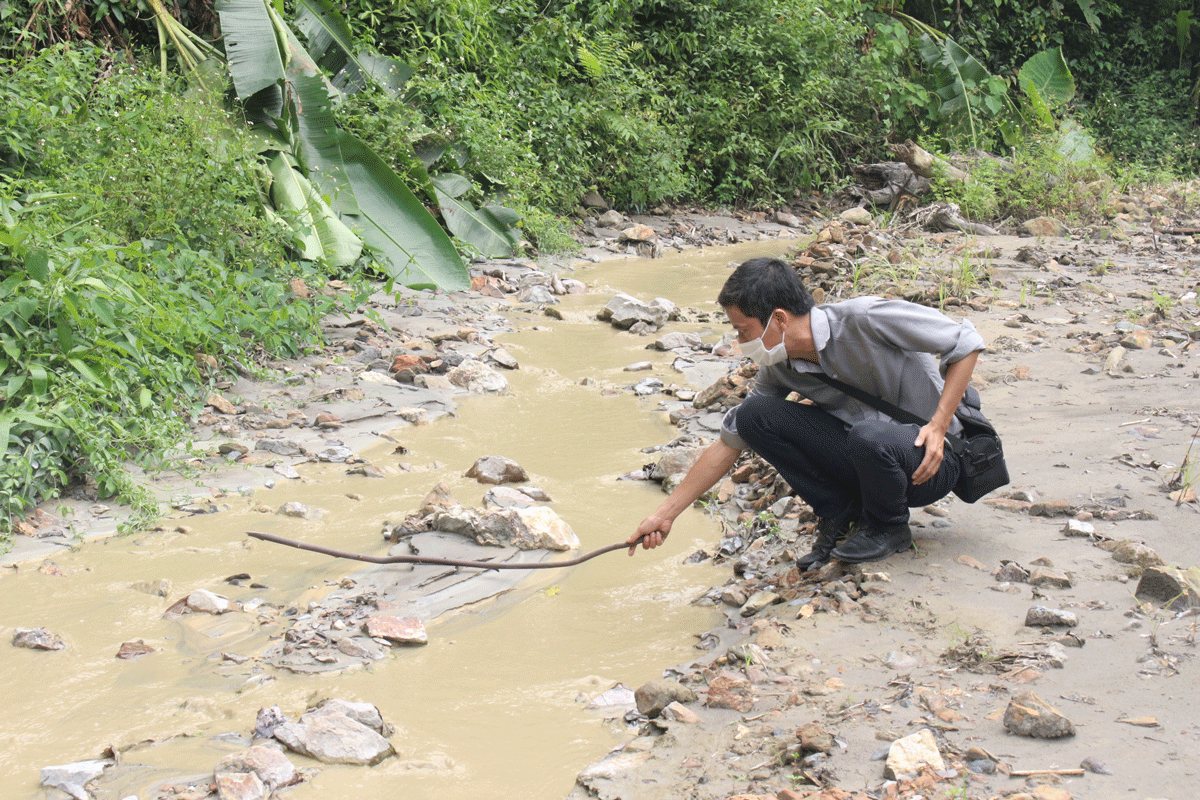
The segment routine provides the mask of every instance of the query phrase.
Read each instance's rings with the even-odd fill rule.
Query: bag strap
[[[917,415],[892,403],[859,388],[836,379],[822,372],[805,372],[806,375],[817,379],[870,406],[887,414],[898,421],[923,427],[928,421]],[[962,439],[954,434],[947,432],[945,435],[955,453],[961,454],[963,445]]]

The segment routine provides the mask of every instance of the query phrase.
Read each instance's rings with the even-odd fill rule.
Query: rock
[[[1138,329],[1128,334],[1120,340],[1120,345],[1128,350],[1133,349],[1150,349],[1153,345],[1153,336],[1149,331],[1142,329]]]
[[[916,733],[893,741],[888,751],[885,767],[885,776],[893,779],[914,778],[920,773],[921,765],[926,765],[935,770],[944,770],[946,767],[933,736],[928,729],[922,729]]]
[[[1112,553],[1112,558],[1117,562],[1136,566],[1144,569],[1161,566],[1165,564],[1164,560],[1152,549],[1141,543],[1127,541],[1121,543]]]
[[[130,588],[136,591],[146,594],[164,598],[170,596],[172,583],[166,579],[158,579],[156,580],[150,580],[138,581],[132,584]]]
[[[833,736],[820,725],[816,723],[811,722],[803,725],[797,730],[797,737],[800,742],[801,754],[817,752],[828,754],[832,752],[834,745]]]
[[[518,489],[508,486],[495,486],[486,492],[483,499],[485,508],[506,508],[510,507],[525,508],[533,505],[533,499]]]
[[[591,208],[605,210],[609,209],[609,205],[595,189],[591,189],[584,194],[579,202],[586,208]]]
[[[1073,518],[1064,525],[1062,531],[1065,537],[1091,537],[1095,535],[1095,526],[1089,522]]]
[[[1110,775],[1115,774],[1113,770],[1106,764],[1102,761],[1094,757],[1088,756],[1080,764],[1080,768],[1095,774]]]
[[[551,509],[543,506],[536,506],[531,508],[515,509],[506,509],[496,513],[512,521],[508,543],[522,550],[546,549],[556,551],[564,551],[576,549],[580,546],[580,541],[570,526]]]
[[[217,615],[232,611],[232,606],[228,598],[203,589],[198,589],[189,594],[186,600],[187,607],[192,611]]]
[[[600,215],[597,220],[598,224],[606,228],[615,229],[622,225],[625,220],[624,216],[619,212],[615,210],[608,210]]]
[[[278,747],[265,744],[257,744],[246,750],[223,757],[214,768],[214,777],[224,773],[254,773],[266,787],[272,791],[291,785],[299,780],[295,767],[287,757]]]
[[[319,515],[315,510],[304,504],[297,501],[290,501],[280,506],[276,513],[285,516],[302,519],[311,519]]]
[[[638,712],[652,718],[658,717],[667,706],[674,702],[685,703],[694,702],[698,699],[696,693],[691,689],[673,680],[659,679],[644,684],[635,691],[634,697]]]
[[[275,728],[273,736],[293,751],[328,764],[374,765],[396,752],[391,744],[377,732],[354,720],[340,714],[313,714],[309,712],[302,716],[298,722],[286,722]]]
[[[632,388],[635,394],[639,396],[646,396],[660,392],[666,387],[660,378],[649,377],[642,380]]]
[[[693,466],[705,449],[701,447],[674,447],[666,449],[649,473],[649,479],[656,481],[663,481],[671,476],[684,474]]]
[[[211,392],[208,396],[205,402],[206,406],[212,407],[220,413],[227,415],[235,415],[239,413],[239,409],[231,402],[217,392]]]
[[[721,708],[732,709],[743,713],[748,711],[753,707],[754,701],[750,681],[730,673],[724,673],[713,678],[708,685],[708,692],[705,705],[710,708]]]
[[[803,224],[800,218],[783,210],[778,210],[774,216],[774,221],[778,224],[791,228],[799,228]]]
[[[752,595],[740,609],[741,616],[745,617],[752,616],[767,607],[775,603],[780,602],[782,598],[776,593],[769,591],[760,591]]]
[[[844,211],[838,216],[842,221],[858,225],[869,225],[873,220],[872,214],[866,209],[862,207],[856,207]]]
[[[995,572],[994,576],[997,581],[1002,582],[1019,583],[1029,581],[1030,573],[1018,564],[1010,561],[1004,563],[1000,569]]]
[[[394,643],[404,645],[424,645],[428,643],[428,638],[426,630],[422,622],[417,617],[399,617],[383,615],[368,618],[364,624],[364,631],[373,638],[381,638]]]
[[[1053,588],[1071,588],[1072,582],[1070,578],[1064,573],[1054,569],[1039,566],[1035,568],[1028,581],[1032,586],[1043,586]]]
[[[469,470],[465,473],[465,477],[476,479],[480,483],[497,485],[501,484],[523,482],[528,480],[528,476],[525,470],[516,462],[501,456],[486,456],[478,459]]]
[[[518,301],[534,304],[543,305],[550,305],[559,303],[558,298],[554,296],[549,287],[542,285],[532,285],[522,289],[515,295]]]
[[[1070,235],[1069,229],[1061,222],[1053,218],[1045,216],[1040,216],[1021,223],[1019,227],[1020,233],[1031,236],[1040,237],[1066,237]]]
[[[132,659],[147,654],[155,652],[155,648],[146,644],[143,640],[139,639],[133,641],[125,642],[121,644],[115,658],[122,659]]]
[[[105,760],[88,760],[64,765],[45,767],[40,770],[40,785],[49,788],[57,788],[78,800],[90,800],[91,795],[86,789],[86,784],[101,776],[113,762]]]
[[[31,629],[27,628],[15,628],[12,640],[12,646],[40,650],[61,650],[67,647],[59,636],[39,627]]]
[[[303,448],[297,443],[293,441],[281,439],[264,438],[256,441],[255,449],[286,457],[293,457],[300,456],[304,454]]]
[[[314,455],[319,461],[329,463],[340,463],[344,462],[353,455],[353,451],[349,448],[342,446],[325,447]]]
[[[1029,507],[1029,514],[1032,516],[1053,517],[1060,516],[1070,516],[1073,510],[1067,501],[1058,500],[1054,501],[1046,501],[1034,503]]]
[[[1052,609],[1042,606],[1034,606],[1029,609],[1024,623],[1026,627],[1049,626],[1059,626],[1072,627],[1078,624],[1076,615],[1072,612],[1056,609]]]
[[[215,781],[217,789],[217,796],[219,800],[266,800],[270,794],[270,790],[266,787],[257,774],[251,772],[247,773],[235,772],[223,772],[215,775]]]
[[[703,719],[696,713],[679,702],[676,701],[669,704],[664,708],[661,714],[662,719],[688,724],[699,724]]]
[[[1163,566],[1148,568],[1142,573],[1134,595],[1139,600],[1160,603],[1175,611],[1180,611],[1192,608],[1200,607],[1200,568],[1194,567],[1184,570],[1173,567]]]
[[[506,393],[509,388],[508,381],[497,371],[480,360],[472,358],[464,361],[446,374],[446,378],[450,384],[477,394],[499,394]]]
[[[275,728],[288,721],[278,706],[272,706],[259,709],[256,716],[256,722],[254,730],[254,737],[262,739],[272,739]]]
[[[1011,733],[1027,737],[1051,739],[1075,735],[1074,725],[1067,718],[1031,691],[1025,691],[1010,701],[1004,713],[1003,722],[1004,728]]]
[[[632,328],[637,322],[645,323],[650,329],[657,330],[668,320],[672,312],[673,304],[660,298],[652,303],[645,303],[627,294],[619,293],[611,299],[597,315],[600,320],[609,322],[615,327],[625,330]]]
[[[1124,347],[1118,345],[1111,350],[1106,358],[1104,368],[1104,372],[1111,376],[1118,377],[1121,375],[1120,366],[1127,351]]]
[[[647,348],[662,351],[668,351],[678,349],[696,350],[701,348],[702,341],[699,335],[694,333],[671,332],[663,335]]]
[[[643,224],[637,224],[620,231],[619,238],[620,241],[645,242],[652,242],[656,239],[657,235],[653,228]]]
[[[423,515],[429,515],[437,511],[460,508],[461,504],[452,497],[449,486],[444,482],[439,482],[423,499],[418,512]]]
[[[623,368],[623,371],[629,372],[646,371],[653,369],[653,363],[649,361],[640,361],[628,365]]]
[[[379,709],[374,704],[363,702],[354,702],[336,698],[332,698],[321,702],[315,708],[308,711],[305,716],[309,717],[332,714],[340,714],[358,722],[373,730],[386,738],[391,736],[394,731],[393,727],[385,722]]]
[[[489,357],[497,364],[505,369],[515,370],[519,369],[519,363],[508,351],[501,347],[496,347],[489,353]]]

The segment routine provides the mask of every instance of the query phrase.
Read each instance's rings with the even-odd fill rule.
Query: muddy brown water
[[[347,475],[344,465],[304,465],[301,480],[221,500],[222,512],[179,519],[189,533],[144,533],[92,542],[52,558],[52,567],[27,562],[0,574],[0,600],[6,637],[17,627],[44,627],[62,636],[68,647],[55,653],[0,646],[6,694],[0,732],[0,797],[40,799],[39,768],[99,757],[108,746],[124,749],[122,766],[96,797],[156,797],[163,782],[202,781],[222,755],[242,749],[259,707],[277,705],[293,719],[314,701],[333,696],[374,703],[398,730],[392,740],[400,755],[372,768],[323,766],[294,755],[293,761],[312,770],[309,781],[288,791],[291,798],[488,796],[494,798],[560,798],[570,791],[576,772],[628,737],[617,710],[586,710],[584,702],[620,681],[632,688],[697,655],[695,634],[720,622],[715,611],[690,605],[706,588],[727,578],[727,570],[682,563],[687,554],[714,541],[718,526],[695,509],[680,519],[667,549],[631,559],[617,552],[568,570],[534,572],[503,595],[429,621],[430,645],[398,650],[366,669],[337,675],[303,676],[222,658],[259,655],[284,628],[250,613],[163,619],[169,604],[202,587],[244,602],[256,598],[286,609],[317,601],[363,566],[245,538],[245,530],[258,529],[359,552],[385,554],[380,527],[414,509],[431,486],[444,479],[464,505],[480,505],[485,487],[460,476],[479,455],[500,454],[520,462],[589,550],[625,538],[663,498],[657,487],[616,479],[653,458],[639,451],[676,435],[655,400],[602,391],[631,385],[650,374],[681,384],[670,354],[644,350],[650,339],[619,332],[593,318],[614,290],[709,309],[730,264],[758,254],[782,254],[788,241],[689,252],[669,259],[581,264],[574,275],[592,286],[592,294],[565,298],[562,319],[514,314],[515,332],[499,339],[521,362],[508,396],[464,399],[456,417],[388,432],[409,449],[401,456],[386,438],[360,454],[388,474],[383,480]],[[321,519],[302,522],[254,510],[259,504],[275,508],[294,499],[325,510]],[[121,643],[140,639],[157,650],[130,661],[115,658]],[[725,327],[669,324],[665,330],[699,330],[714,342]],[[236,587],[223,580],[244,572],[268,589]],[[625,373],[622,367],[643,359],[655,362],[654,372]],[[170,582],[164,596],[153,593],[157,580]]]

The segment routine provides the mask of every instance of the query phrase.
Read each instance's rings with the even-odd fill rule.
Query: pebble
[[[676,703],[684,703],[695,702],[698,698],[694,691],[676,681],[667,679],[659,679],[647,683],[639,687],[634,693],[634,698],[638,712],[650,718],[658,717],[669,704]]]
[[[1059,626],[1072,627],[1078,624],[1076,615],[1072,612],[1040,606],[1034,606],[1029,609],[1024,623],[1026,627],[1051,626]]]
[[[907,777],[914,778],[920,773],[922,766],[927,766],[935,770],[943,770],[947,768],[932,734],[928,729],[922,729],[916,733],[894,741],[889,750],[885,766],[885,776],[895,779]]]
[[[67,647],[59,636],[50,632],[43,628],[16,628],[13,635],[12,646],[38,650],[61,650]]]
[[[1004,728],[1014,734],[1028,737],[1052,739],[1075,735],[1075,729],[1071,721],[1031,691],[1025,691],[1010,701],[1004,713],[1003,722]]]

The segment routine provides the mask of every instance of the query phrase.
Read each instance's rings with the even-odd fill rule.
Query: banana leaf
[[[332,84],[349,95],[360,90],[370,81],[394,98],[402,86],[416,72],[413,68],[397,59],[365,51],[356,51],[352,32],[344,19],[329,0],[298,0],[298,13],[296,24],[308,42],[308,51],[319,66],[333,76]]]
[[[245,100],[285,79],[286,60],[289,50],[276,22],[263,0],[216,0],[215,9],[219,13],[229,69],[238,97]]]
[[[299,118],[300,142],[311,177],[331,199],[331,205],[385,264],[390,277],[413,288],[440,288],[451,290],[467,288],[470,282],[466,266],[446,233],[408,187],[384,161],[359,139],[336,128],[323,81],[314,75],[296,79],[295,87],[303,113]]]
[[[297,233],[303,245],[301,256],[307,260],[323,260],[330,265],[339,267],[352,265],[362,252],[362,240],[341,222],[308,180],[296,170],[288,156],[280,151],[271,161],[270,168],[273,178],[270,193],[274,207],[291,211],[305,228]]]
[[[946,82],[934,89],[941,102],[938,115],[951,121],[961,115],[965,120],[972,143],[978,143],[978,127],[975,111],[970,100],[971,95],[994,78],[981,63],[952,39],[946,36],[937,41],[927,33],[921,36],[919,51],[926,64],[939,72]]]
[[[463,176],[452,173],[435,176],[431,182],[443,218],[452,234],[488,257],[510,257],[517,242],[512,230],[487,208],[477,208],[468,201],[458,198],[471,188],[471,182]]]

